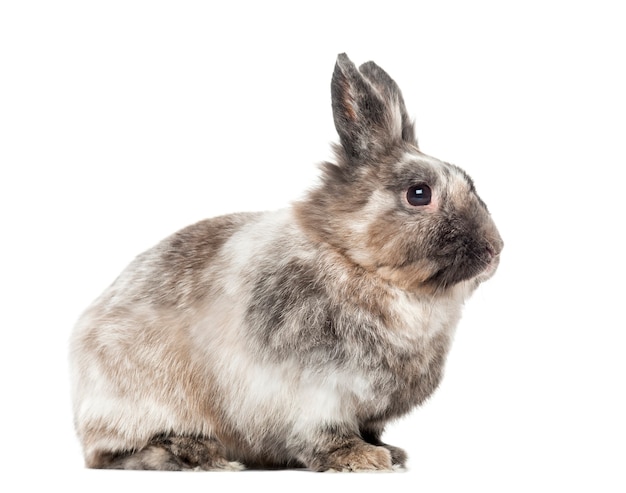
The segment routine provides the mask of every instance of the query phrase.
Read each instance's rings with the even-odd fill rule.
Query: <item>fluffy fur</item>
[[[334,120],[340,138],[335,163],[324,163],[321,184],[293,207],[275,212],[235,214],[209,219],[183,229],[136,258],[120,276],[82,315],[73,333],[71,349],[75,422],[88,468],[237,470],[243,467],[306,467],[318,471],[388,470],[405,465],[406,452],[380,441],[386,423],[417,407],[437,388],[464,299],[496,270],[502,243],[495,226],[465,171],[421,153],[397,83],[372,61],[358,68],[344,55],[339,55],[331,83]],[[417,183],[429,185],[433,200],[417,208],[407,201],[407,190]]]

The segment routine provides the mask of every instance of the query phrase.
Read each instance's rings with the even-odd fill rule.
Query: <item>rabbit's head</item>
[[[399,88],[387,73],[371,61],[358,68],[343,54],[338,57],[331,83],[333,116],[341,145],[335,145],[337,163],[324,163],[321,185],[295,206],[299,219],[309,234],[340,251],[353,262],[402,288],[412,290],[442,291],[463,281],[474,280],[479,282],[491,276],[496,269],[503,243],[485,204],[477,194],[472,180],[462,169],[424,154],[418,149],[413,123],[409,117]]]

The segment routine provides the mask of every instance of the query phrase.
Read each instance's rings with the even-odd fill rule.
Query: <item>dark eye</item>
[[[410,205],[415,206],[425,206],[430,204],[431,200],[432,193],[430,187],[423,183],[421,183],[410,187],[407,192],[407,200]]]

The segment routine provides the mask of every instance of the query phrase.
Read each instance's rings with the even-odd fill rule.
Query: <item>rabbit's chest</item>
[[[441,380],[446,359],[452,338],[461,314],[461,302],[452,298],[443,302],[436,303],[429,300],[416,300],[402,294],[397,297],[390,313],[391,324],[386,331],[385,346],[381,355],[380,364],[376,386],[381,397],[387,404],[383,414],[390,417],[402,415],[415,406],[420,404],[435,391]]]

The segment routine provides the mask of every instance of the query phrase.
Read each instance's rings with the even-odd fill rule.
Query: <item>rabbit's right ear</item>
[[[369,62],[361,66],[360,71],[345,54],[340,54],[337,59],[331,83],[332,106],[335,125],[342,145],[348,157],[354,160],[363,160],[385,151],[391,147],[399,145],[403,140],[417,146],[414,135],[413,124],[409,121],[403,99],[398,87],[391,77],[373,62]]]

